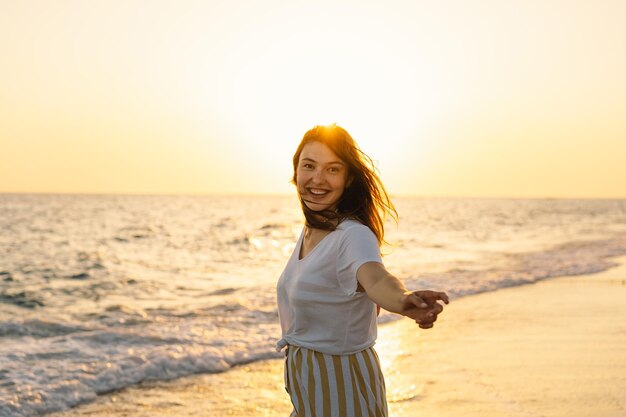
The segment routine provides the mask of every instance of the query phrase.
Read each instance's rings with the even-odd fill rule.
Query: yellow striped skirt
[[[291,417],[387,417],[387,409],[385,384],[377,354],[372,347],[351,355],[330,355],[305,348],[291,345],[287,347],[285,366],[285,386],[294,407]]]

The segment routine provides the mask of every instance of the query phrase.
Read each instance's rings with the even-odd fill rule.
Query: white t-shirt
[[[358,292],[356,273],[359,267],[368,262],[382,262],[377,239],[373,232],[366,226],[354,220],[343,220],[336,229],[328,234],[303,259],[299,259],[303,236],[302,232],[290,259],[277,283],[277,300],[283,339],[278,344],[279,350],[287,344],[299,346],[334,355],[345,355],[355,353],[374,345],[377,336],[376,321],[377,316],[376,305],[370,300],[365,292]]]

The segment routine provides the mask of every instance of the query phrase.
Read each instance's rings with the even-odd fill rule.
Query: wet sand
[[[425,331],[406,319],[381,326],[377,348],[386,377],[390,415],[396,417],[422,416],[507,417],[523,416],[566,417],[622,417],[626,415],[626,267],[626,258],[621,258],[619,267],[598,274],[552,279],[535,284],[505,289],[454,300],[446,309],[433,329]],[[283,387],[282,359],[277,359],[241,366],[222,374],[197,375],[168,382],[149,382],[122,391],[101,396],[96,401],[52,416],[57,417],[98,416],[130,417],[149,416],[288,416],[292,408]]]

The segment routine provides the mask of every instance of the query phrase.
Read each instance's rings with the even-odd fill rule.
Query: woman
[[[373,166],[371,159],[362,153],[347,131],[336,125],[314,127],[305,134],[293,158],[294,171],[293,182],[296,186],[306,221],[304,229],[277,285],[277,294],[282,336],[277,346],[279,350],[287,346],[285,366],[285,383],[294,407],[292,417],[338,417],[387,416],[385,386],[377,355],[373,348],[376,337],[377,306],[414,319],[422,329],[431,328],[443,307],[438,301],[449,302],[446,293],[430,291],[408,291],[401,282],[386,270],[381,260],[380,249],[384,236],[384,218],[388,213],[396,220],[397,214]]]

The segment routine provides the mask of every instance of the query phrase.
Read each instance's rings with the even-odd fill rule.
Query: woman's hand
[[[357,279],[360,287],[364,289],[371,300],[388,311],[409,317],[416,321],[422,328],[427,329],[432,327],[443,307],[438,301],[443,301],[446,305],[449,301],[446,293],[427,290],[421,291],[408,291],[402,282],[392,275],[388,273],[383,264],[376,262],[367,262],[357,270]]]
[[[426,290],[420,291],[405,291],[402,306],[402,310],[401,314],[411,318],[416,321],[421,329],[428,329],[433,327],[438,315],[443,311],[443,306],[437,301],[442,301],[446,304],[450,303],[446,293]]]

